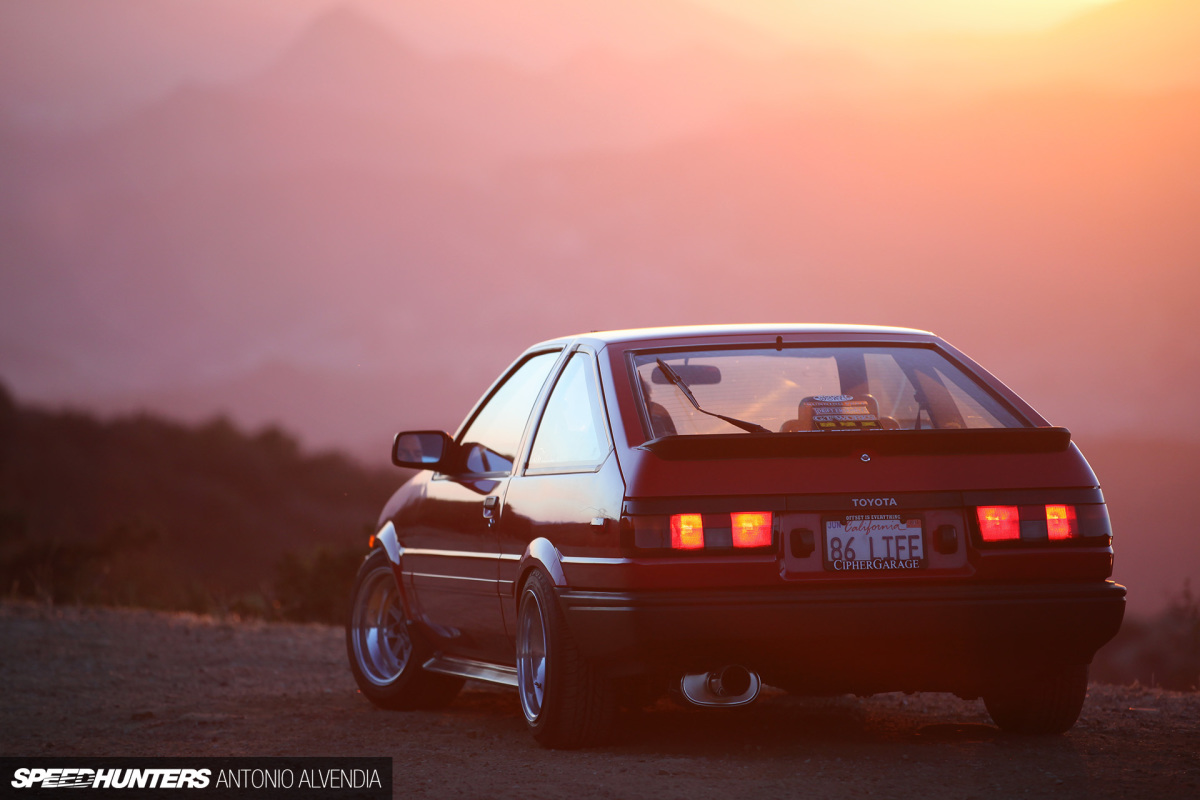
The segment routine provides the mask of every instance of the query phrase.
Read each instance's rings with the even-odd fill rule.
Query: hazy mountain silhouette
[[[63,30],[63,43],[48,46],[55,3],[9,5],[0,48],[0,373],[21,399],[115,411],[146,408],[196,421],[223,410],[244,424],[283,423],[315,446],[343,446],[378,464],[397,427],[454,427],[478,395],[524,345],[578,330],[693,322],[818,321],[897,324],[937,330],[995,372],[1052,419],[1087,437],[1109,432],[1200,439],[1192,398],[1200,395],[1200,346],[1194,310],[1200,295],[1200,90],[1195,81],[1196,8],[1187,2],[1124,0],[1044,35],[930,45],[927,57],[902,64],[843,53],[783,52],[692,4],[534,0],[502,5],[471,0],[435,4],[355,2],[306,18],[264,0],[264,21],[283,14],[296,29],[250,25],[230,47],[231,64],[217,81],[223,31],[251,12],[231,0],[212,29],[150,15],[144,37],[121,48],[138,5],[113,0],[111,17],[84,14],[95,35]],[[119,54],[79,88],[70,78],[105,47]],[[50,125],[29,110],[41,103],[73,124]],[[158,48],[162,76],[140,76]],[[104,125],[82,99],[94,94]]]
[[[285,103],[343,113],[395,129],[408,123],[459,137],[458,160],[474,167],[489,157],[518,155],[542,157],[591,149],[642,146],[700,132],[734,111],[750,103],[778,106],[800,97],[868,81],[872,73],[860,60],[840,56],[796,55],[768,60],[743,58],[720,50],[691,48],[654,58],[632,59],[612,49],[591,48],[548,71],[531,71],[495,57],[429,55],[409,47],[381,25],[347,6],[322,15],[269,71],[239,88],[239,92],[274,103]],[[652,14],[653,5],[640,10]]]
[[[423,45],[442,51],[487,53],[530,66],[552,66],[590,49],[610,51],[627,60],[655,59],[675,51],[699,48],[727,54],[758,57],[780,55],[785,51],[779,40],[766,31],[689,0],[609,0],[599,3],[588,0],[512,0],[501,5],[485,0],[449,0],[437,3],[395,3],[388,0],[347,0],[347,6],[363,10],[399,30],[410,31]]]
[[[1191,91],[1136,95],[1059,87],[945,97],[883,90],[893,79],[847,55],[794,56],[766,62],[695,49],[650,61],[633,61],[617,49],[589,51],[547,72],[518,67],[492,56],[431,55],[366,15],[345,7],[317,17],[273,63],[235,84],[186,87],[101,130],[47,135],[0,123],[0,259],[0,368],[22,396],[122,409],[144,405],[193,418],[223,408],[258,424],[271,410],[314,442],[362,447],[409,419],[448,427],[525,343],[572,330],[700,321],[789,320],[867,321],[934,328],[976,355],[1054,419],[1100,430],[1163,425],[1195,437],[1198,425],[1189,411],[1200,356],[1189,332],[1197,291],[1194,187],[1200,177],[1200,98]],[[1181,4],[1129,0],[1045,37],[1074,36],[1094,48],[1121,27],[1106,14],[1179,12]],[[1117,384],[1157,394],[1161,414],[1145,420]],[[560,21],[586,12],[570,3],[548,14]],[[359,413],[339,413],[356,395],[365,398]],[[625,3],[595,14],[634,13]],[[1185,15],[1170,25],[1196,31]],[[385,415],[384,397],[403,398]]]
[[[436,3],[398,3],[382,0],[214,0],[199,4],[112,0],[99,4],[86,0],[0,1],[0,112],[35,130],[72,130],[108,124],[189,84],[208,87],[235,84],[273,62],[314,15],[344,13],[368,18],[379,28],[413,43],[421,52],[445,57],[482,56],[490,60],[545,69],[589,50],[611,51],[621,59],[655,59],[693,47],[744,55],[779,54],[782,48],[768,35],[690,2],[678,0],[555,0],[516,0],[502,4],[469,0],[442,0]]]

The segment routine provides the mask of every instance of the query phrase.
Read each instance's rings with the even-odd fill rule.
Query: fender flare
[[[398,537],[393,522],[388,520],[373,538],[372,548],[377,545],[382,546],[393,565],[397,567],[400,566],[403,550],[398,541]]]
[[[393,522],[389,520],[371,540],[371,549],[382,547],[392,565],[401,604],[406,619],[411,623],[416,622],[415,611],[405,590],[401,567],[403,555],[403,547],[399,544],[398,537]]]
[[[562,566],[562,556],[554,545],[547,538],[539,537],[530,542],[519,562],[518,578],[513,584],[513,593],[515,598],[526,577],[531,570],[538,569],[550,578],[555,588],[564,588],[568,586]]]

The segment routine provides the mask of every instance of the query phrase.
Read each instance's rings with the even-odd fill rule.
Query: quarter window
[[[471,473],[511,473],[521,438],[536,399],[559,353],[549,352],[534,355],[521,364],[490,397],[466,429],[460,440],[465,451],[465,469]]]
[[[552,392],[536,434],[528,465],[529,471],[546,472],[562,472],[592,470],[604,461],[610,448],[603,412],[599,401],[598,384],[592,358],[587,354],[575,352],[567,363]]]

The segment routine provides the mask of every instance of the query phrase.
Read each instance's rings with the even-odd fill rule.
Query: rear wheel
[[[610,731],[616,713],[616,700],[611,681],[583,657],[571,636],[550,584],[542,574],[533,572],[523,587],[519,606],[516,642],[518,689],[522,710],[535,739],[545,747],[567,749],[596,744],[602,741]]]
[[[425,672],[420,666],[430,655],[428,648],[408,623],[392,566],[384,550],[378,549],[367,556],[359,570],[352,593],[351,607],[346,629],[346,641],[351,670],[362,694],[379,707],[400,710],[441,707],[452,701],[462,687],[463,679]]]
[[[1087,693],[1088,671],[1087,665],[1063,665],[1003,682],[984,692],[983,697],[987,709],[994,722],[1004,731],[1021,734],[1060,734],[1070,729],[1079,717]]]

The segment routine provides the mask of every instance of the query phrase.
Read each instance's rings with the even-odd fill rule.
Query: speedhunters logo
[[[38,787],[45,788],[207,788],[212,771],[208,769],[106,769],[95,770],[88,768],[53,767],[46,769],[17,768],[10,785],[18,789]]]
[[[356,800],[383,800],[392,796],[392,760],[388,758],[14,758],[0,758],[0,794],[8,796],[47,797],[81,797],[97,790],[104,798],[142,798],[192,796],[207,798],[253,798],[257,800],[294,800],[352,798]]]

